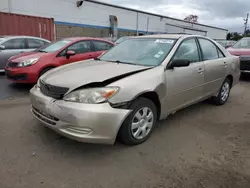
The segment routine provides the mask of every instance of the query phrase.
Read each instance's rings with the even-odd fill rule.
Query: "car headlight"
[[[19,63],[17,67],[27,67],[32,65],[36,63],[39,59],[38,57],[36,58],[34,58],[23,61]]]
[[[66,101],[82,103],[96,104],[105,102],[116,94],[119,90],[119,88],[117,87],[107,87],[103,88],[99,88],[83,89],[77,90],[70,93],[63,98]]]

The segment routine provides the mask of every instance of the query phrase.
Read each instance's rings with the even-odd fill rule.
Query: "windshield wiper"
[[[118,64],[122,63],[120,64],[127,64],[136,65],[138,64],[127,62],[126,62],[118,60],[109,60],[111,61],[107,60],[109,62],[113,62]]]
[[[47,53],[49,52],[42,50],[38,50],[38,52]]]
[[[139,64],[128,62],[117,60],[107,60],[99,59],[98,57],[98,60],[109,62],[111,62],[119,64],[126,64],[140,66],[146,66],[148,65]]]

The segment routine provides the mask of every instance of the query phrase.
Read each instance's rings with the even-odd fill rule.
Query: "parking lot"
[[[212,188],[245,188],[250,187],[250,88],[250,79],[246,77],[232,91],[228,103],[223,106],[214,106],[206,102],[203,102],[180,111],[171,116],[167,120],[159,122],[154,132],[148,141],[141,145],[130,147],[117,143],[113,146],[85,144],[67,139],[42,126],[31,116],[28,92],[32,86],[10,84],[1,74],[0,82],[0,188],[32,188],[37,187],[56,188],[60,187],[83,188],[111,188],[115,187],[124,188],[133,187],[140,188],[158,188],[165,187],[178,188],[182,187],[195,188],[207,187]]]

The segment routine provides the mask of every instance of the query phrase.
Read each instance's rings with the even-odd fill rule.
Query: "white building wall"
[[[139,17],[138,24],[139,22],[139,31],[143,31],[156,32],[164,32],[165,28],[163,27],[165,27],[165,23],[161,20],[159,16],[155,16],[142,13],[138,13]]]
[[[165,23],[168,24],[179,26],[192,27],[192,23],[181,21],[182,20],[177,20],[169,18],[164,18]]]
[[[1,0],[0,3],[0,11],[3,12],[8,12],[9,11],[8,0]]]
[[[184,29],[178,26],[170,25],[166,24],[165,29],[166,33],[184,33]]]
[[[184,33],[197,35],[206,36],[207,34],[208,33],[204,31],[200,31],[188,29],[184,29]]]
[[[54,18],[55,22],[65,23],[80,24],[88,26],[103,27],[110,27],[109,19],[109,15],[113,15],[117,16],[118,20],[118,29],[123,29],[132,30],[137,31],[137,11],[127,10],[119,8],[86,1],[84,1],[82,6],[79,9],[76,5],[76,0],[9,0],[0,0],[0,10],[4,12],[9,12],[9,10],[13,13],[30,15],[37,16]],[[166,30],[166,23],[168,24],[185,27],[190,27],[195,29],[207,31],[207,36],[216,39],[225,39],[228,31],[190,23],[179,20],[158,16],[138,12],[138,28],[139,32],[167,32],[169,29]],[[11,2],[10,7],[8,3],[8,2]],[[174,29],[179,31],[180,29]]]
[[[214,39],[226,39],[227,33],[227,31],[225,30],[218,29],[205,26],[201,25],[194,24],[193,26],[194,28],[207,31],[207,36]]]
[[[137,13],[133,11],[125,10],[99,4],[85,1],[79,9],[76,5],[76,0],[12,0],[12,13],[31,15],[39,16],[44,17],[53,17],[55,21],[62,22],[74,23],[98,26],[110,27],[109,19],[109,15],[116,15],[118,18],[118,23],[120,27],[128,29],[136,29],[136,19]],[[2,3],[2,0],[1,0],[0,7]]]

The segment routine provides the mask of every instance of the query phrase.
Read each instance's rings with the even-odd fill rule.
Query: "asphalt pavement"
[[[0,188],[120,188],[250,188],[250,182],[250,81],[243,81],[232,90],[228,103],[223,106],[215,106],[205,102],[194,105],[178,112],[164,121],[159,122],[149,140],[141,145],[130,147],[117,143],[112,146],[79,143],[61,136],[37,122],[31,115],[28,93],[30,86],[12,84],[1,76],[1,98],[14,98],[10,100],[0,100]]]
[[[29,91],[33,85],[27,84],[17,84],[13,83],[10,81],[6,79],[4,74],[0,73],[0,100],[13,98],[24,97],[28,95]]]

